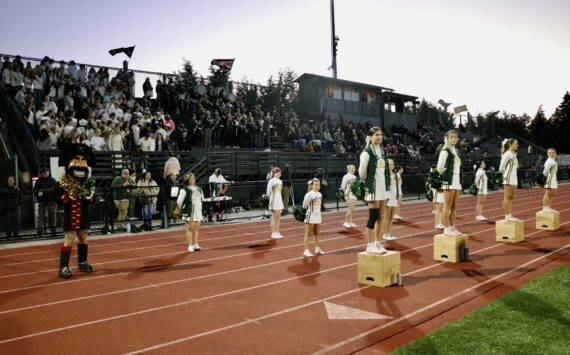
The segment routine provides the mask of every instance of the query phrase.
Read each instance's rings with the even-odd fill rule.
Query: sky
[[[401,93],[417,96],[435,103],[440,99],[452,103],[452,107],[465,104],[473,115],[497,110],[534,115],[541,104],[549,116],[560,103],[565,92],[570,90],[570,0],[391,0],[335,0],[336,33],[340,38],[337,58],[339,78],[392,88]],[[120,54],[113,57],[108,54],[109,49],[137,44],[129,68],[170,73],[181,69],[184,58],[190,60],[200,74],[206,75],[212,58],[236,58],[231,79],[263,83],[281,69],[289,68],[299,73],[331,76],[330,21],[329,0],[291,0],[283,1],[237,0],[198,1],[192,0],[112,0],[86,1],[56,0],[1,0],[0,5],[0,53],[36,57],[49,56],[53,59],[119,67],[126,57]]]

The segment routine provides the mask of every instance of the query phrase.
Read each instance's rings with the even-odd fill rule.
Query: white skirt
[[[283,210],[284,208],[281,192],[279,191],[280,192],[272,193],[269,197],[269,203],[268,210]]]
[[[397,207],[398,205],[398,199],[396,198],[397,192],[397,187],[394,185],[393,184],[390,188],[390,195],[387,202],[387,206],[390,207]]]
[[[442,185],[442,189],[447,190],[461,190],[462,188],[460,181],[460,175],[456,174],[454,174],[452,180],[452,184],[450,185]]]
[[[434,198],[434,202],[437,203],[444,203],[444,196],[443,192],[437,192],[437,190],[436,189],[432,189]]]
[[[544,188],[557,189],[558,187],[557,181],[557,177],[558,176],[554,175],[551,177],[553,178],[547,177],[546,183],[544,186]]]
[[[309,224],[320,224],[322,223],[321,216],[321,208],[320,204],[316,205],[316,203],[313,207],[313,212],[309,209],[307,209],[306,219],[305,217],[304,223]]]
[[[183,215],[182,219],[188,222],[200,222],[203,220],[202,211],[202,204],[201,200],[195,201],[197,202],[192,201],[192,211],[191,216],[185,215]]]

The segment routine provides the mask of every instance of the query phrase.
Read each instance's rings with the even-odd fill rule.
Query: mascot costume
[[[78,259],[78,271],[92,273],[94,268],[87,262],[88,250],[87,238],[90,226],[89,222],[88,207],[93,200],[95,189],[95,180],[90,176],[90,169],[95,163],[93,152],[87,145],[74,143],[68,145],[63,149],[59,158],[59,166],[65,167],[65,174],[61,176],[58,188],[58,202],[64,205],[64,220],[63,227],[65,238],[64,244],[60,250],[60,264],[59,277],[69,279],[72,275],[69,265],[73,242],[78,237],[77,249]]]

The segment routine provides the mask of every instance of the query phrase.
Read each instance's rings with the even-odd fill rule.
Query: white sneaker
[[[352,228],[352,225],[350,223],[344,222],[342,226],[345,228]]]
[[[451,236],[459,236],[462,234],[460,233],[452,228],[453,227],[445,227],[444,230],[444,235]]]
[[[376,243],[369,243],[367,246],[366,252],[370,254],[381,254],[383,253],[381,249],[378,247]]]
[[[440,223],[435,225],[435,229],[443,229],[446,227],[442,224]]]
[[[379,253],[382,254],[387,252],[387,251],[384,247],[382,243],[379,241],[377,241],[373,244],[375,244],[377,250],[379,250]]]
[[[187,250],[189,251],[187,252],[194,252],[194,246],[193,245],[189,245]]]
[[[396,220],[403,220],[403,218],[399,215],[395,215],[393,218]]]
[[[519,221],[519,219],[511,215],[507,215],[506,217],[505,215],[505,220],[508,222],[515,222]]]
[[[476,221],[484,221],[488,219],[486,217],[482,215],[478,215],[477,217],[476,215]]]
[[[352,223],[350,223],[350,224],[352,228],[356,228],[358,226],[356,224]]]
[[[457,235],[463,235],[463,233],[458,230],[455,226],[451,226],[450,228],[457,233],[459,234]]]
[[[383,237],[384,240],[395,240],[398,239],[394,236],[390,234],[385,234]]]
[[[271,239],[282,239],[283,237],[277,232],[273,232],[271,235]]]
[[[553,213],[557,211],[549,207],[544,207],[543,210],[543,212],[549,213]]]
[[[200,245],[196,243],[193,245],[193,249],[196,251],[202,250],[203,249],[199,246]]]
[[[311,253],[311,252],[307,249],[305,249],[303,255],[305,257],[310,257],[314,255],[312,254]]]
[[[316,247],[314,253],[317,255],[324,255],[324,252],[319,248],[321,247]]]

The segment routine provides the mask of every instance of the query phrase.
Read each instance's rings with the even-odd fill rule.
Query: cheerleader
[[[321,219],[321,212],[322,196],[320,192],[320,181],[314,177],[309,183],[310,187],[310,191],[305,194],[302,206],[307,209],[306,216],[304,222],[306,225],[306,229],[304,239],[304,250],[303,257],[310,257],[314,255],[309,250],[309,238],[312,233],[315,246],[314,254],[322,255],[325,253],[320,249],[318,235],[320,229]]]
[[[504,192],[503,207],[506,221],[517,221],[519,220],[512,215],[512,203],[518,184],[517,174],[518,166],[517,152],[518,148],[518,143],[516,139],[510,138],[512,139],[505,139],[502,144],[502,157],[499,170],[503,175],[503,182]]]
[[[488,193],[488,180],[486,172],[486,164],[484,161],[480,161],[476,164],[478,168],[475,175],[475,180],[474,182],[477,187],[477,193],[476,216],[476,221],[484,221],[488,219],[483,215],[483,205],[485,201],[486,197]]]
[[[440,153],[437,165],[437,169],[442,177],[442,188],[444,196],[444,201],[442,211],[442,219],[444,227],[444,235],[459,236],[463,234],[454,227],[456,211],[456,204],[462,187],[460,182],[461,160],[455,147],[458,140],[458,133],[454,130],[450,130],[445,135],[446,143]]]
[[[199,227],[202,220],[202,201],[204,197],[202,189],[196,185],[196,179],[194,174],[190,173],[187,178],[187,185],[180,192],[177,201],[177,205],[182,211],[182,219],[186,221],[186,237],[189,244],[188,249],[189,252],[198,251],[202,249],[198,243]]]
[[[341,190],[343,191],[344,195],[347,205],[347,211],[345,216],[345,220],[342,227],[349,228],[354,228],[358,226],[353,223],[352,216],[356,205],[357,199],[351,191],[352,183],[356,180],[356,176],[354,174],[356,169],[354,165],[347,165],[347,173],[343,177],[341,185]]]
[[[402,203],[403,199],[402,186],[402,175],[404,171],[404,167],[400,165],[396,168],[396,172],[393,177],[397,182],[396,187],[397,185],[397,206],[395,209],[393,218],[400,221],[404,219],[400,216],[400,210]]]
[[[555,210],[551,208],[551,204],[554,194],[554,193],[558,186],[557,181],[557,173],[558,167],[557,163],[555,159],[557,154],[556,150],[553,148],[549,148],[547,152],[548,158],[545,163],[543,173],[546,178],[546,181],[544,186],[545,194],[543,200],[543,212],[555,212]]]
[[[398,185],[397,172],[394,172],[391,179],[389,194],[389,197],[387,201],[386,212],[383,219],[384,227],[383,229],[385,232],[382,239],[387,240],[393,240],[398,239],[390,233],[392,221],[395,216],[395,212],[398,206],[399,194],[398,189]],[[394,163],[392,159],[388,159],[388,165],[390,171],[394,171]]]
[[[372,127],[368,132],[366,140],[367,145],[360,156],[359,176],[364,181],[365,191],[365,200],[368,204],[369,212],[369,216],[367,224],[367,235],[368,239],[367,252],[381,254],[386,252],[386,250],[378,239],[379,236],[382,232],[382,223],[381,216],[384,216],[386,207],[386,201],[389,195],[390,177],[390,173],[388,167],[387,154],[380,144],[382,144],[383,134],[380,128],[376,127]],[[375,230],[376,224],[378,228]]]
[[[283,238],[279,231],[280,219],[281,213],[283,209],[282,188],[283,185],[280,179],[281,175],[281,171],[279,167],[274,167],[271,171],[271,177],[268,182],[266,193],[269,198],[269,203],[268,210],[272,212],[271,223],[271,228],[272,232],[271,237],[273,239],[279,239]]]

